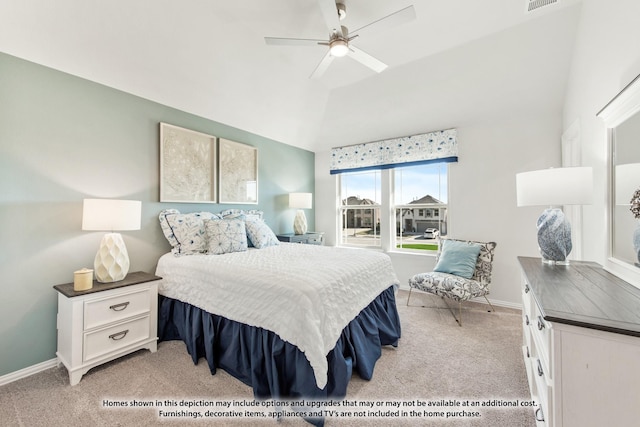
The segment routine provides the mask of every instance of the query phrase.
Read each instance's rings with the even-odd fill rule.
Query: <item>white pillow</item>
[[[209,212],[198,212],[182,214],[176,209],[166,209],[161,212],[159,216],[161,227],[166,238],[172,246],[172,252],[176,255],[185,255],[202,253],[206,253],[206,236],[204,224],[204,220],[209,219],[219,219],[219,215]]]
[[[247,251],[247,239],[245,226],[245,222],[240,219],[217,219],[215,220],[204,220],[207,240],[207,252],[216,255],[234,252]]]
[[[247,218],[245,222],[247,234],[253,245],[258,249],[279,244],[279,242],[276,236],[266,223],[260,219],[253,219]]]

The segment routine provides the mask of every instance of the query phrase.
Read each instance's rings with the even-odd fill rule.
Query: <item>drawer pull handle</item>
[[[540,360],[538,360],[537,363],[537,368],[538,374],[539,376],[543,376],[544,374],[542,366]]]
[[[538,408],[535,412],[535,417],[536,421],[543,422],[544,420],[544,415],[542,409],[543,408]]]
[[[538,330],[540,330],[544,329],[545,325],[544,321],[543,321],[542,317],[538,316],[537,326]]]
[[[525,315],[525,323],[527,326],[530,325],[530,320],[528,315]]]
[[[120,303],[118,304],[112,305],[109,307],[111,310],[118,311],[122,311],[127,308],[127,306],[131,303],[127,301],[127,302]]]
[[[525,293],[529,293],[530,291],[530,286],[527,284],[526,284],[524,289]]]
[[[129,330],[125,330],[123,331],[109,335],[109,339],[111,339],[115,341],[123,339],[127,334],[128,334]]]
[[[528,346],[526,347],[527,353],[526,351],[527,358],[530,358],[530,350]]]

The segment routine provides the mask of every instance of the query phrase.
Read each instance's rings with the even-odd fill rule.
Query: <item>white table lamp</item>
[[[516,175],[517,199],[517,206],[548,206],[537,220],[538,242],[543,261],[552,264],[569,264],[568,256],[572,249],[571,234],[571,226],[561,209],[552,207],[562,205],[578,205],[591,204],[593,196],[593,172],[591,167],[568,167],[564,168],[556,168],[520,173]]]
[[[303,209],[312,209],[312,193],[289,193],[289,207],[298,209],[294,221],[294,233],[298,235],[306,233],[308,228],[307,223],[306,217]]]
[[[82,230],[89,231],[110,231],[103,237],[94,261],[94,268],[96,280],[103,283],[115,282],[124,279],[128,272],[130,264],[128,253],[121,234],[113,231],[139,230],[141,225],[141,201],[128,200],[95,199],[83,199],[83,213]]]

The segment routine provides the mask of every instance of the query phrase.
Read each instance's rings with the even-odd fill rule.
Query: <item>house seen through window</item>
[[[377,170],[340,174],[340,212],[341,233],[340,244],[352,246],[373,247],[381,247],[385,221],[381,221],[381,212],[394,212],[395,221],[391,221],[396,233],[392,233],[391,248],[397,250],[424,251],[435,251],[438,247],[438,237],[446,235],[448,226],[447,215],[447,163],[433,164],[396,168],[387,173]],[[382,188],[391,188],[390,197],[382,198]]]

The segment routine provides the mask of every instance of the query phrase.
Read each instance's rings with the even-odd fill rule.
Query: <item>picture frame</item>
[[[258,204],[258,151],[256,147],[221,138],[219,138],[219,197],[220,203],[239,204]]]
[[[201,203],[217,203],[217,137],[199,132],[160,122],[160,202]]]

